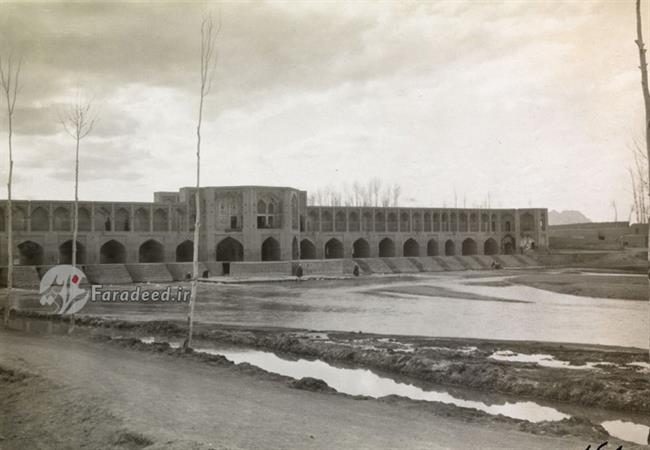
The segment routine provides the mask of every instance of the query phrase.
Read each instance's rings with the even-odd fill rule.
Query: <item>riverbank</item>
[[[171,348],[168,344],[146,344],[132,338],[111,338],[105,335],[85,336],[41,336],[12,331],[0,331],[0,393],[7,407],[0,409],[0,445],[4,449],[41,448],[168,449],[329,449],[333,448],[486,449],[523,448],[539,450],[550,448],[582,449],[606,441],[621,443],[608,437],[601,428],[579,418],[553,423],[532,424],[438,403],[412,401],[396,397],[377,399],[341,395],[320,387],[314,393],[308,379],[298,383],[289,378],[269,373],[246,364],[235,365],[222,357]],[[625,449],[637,447],[625,443]]]
[[[397,336],[342,332],[322,332],[268,328],[238,327],[198,323],[193,347],[204,351],[194,357],[212,364],[224,359],[204,353],[223,348],[256,349],[275,353],[290,360],[301,358],[324,361],[339,367],[372,369],[390,378],[426,389],[462,389],[460,396],[464,398],[472,392],[503,396],[481,401],[502,402],[533,401],[543,405],[559,406],[569,419],[539,423],[499,416],[491,416],[472,409],[444,406],[425,401],[423,407],[445,416],[484,423],[497,417],[520,430],[536,433],[580,436],[586,439],[601,436],[605,431],[600,429],[603,418],[620,416],[629,421],[642,421],[650,411],[650,366],[646,352],[637,349],[581,345]],[[132,322],[89,317],[78,317],[72,333],[112,345],[149,352],[176,354],[187,333],[182,322],[157,321],[151,322]],[[71,325],[64,319],[57,318],[53,321],[36,313],[22,313],[13,326],[44,331],[49,323],[51,332],[67,332]],[[308,383],[306,388],[328,392],[330,387],[317,381]],[[422,403],[395,397],[397,403]],[[244,363],[245,368],[254,374],[258,370]]]

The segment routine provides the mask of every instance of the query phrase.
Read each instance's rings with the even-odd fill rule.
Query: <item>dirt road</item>
[[[583,449],[587,444],[578,440],[536,436],[515,431],[506,432],[497,424],[489,427],[436,416],[423,410],[372,400],[357,400],[341,396],[297,390],[278,382],[243,373],[230,367],[213,366],[163,354],[147,353],[115,347],[77,337],[32,335],[0,330],[0,449],[41,448],[230,448],[275,449],[402,448],[415,449],[470,448]],[[34,375],[20,380],[22,372]],[[20,371],[12,375],[11,369]]]

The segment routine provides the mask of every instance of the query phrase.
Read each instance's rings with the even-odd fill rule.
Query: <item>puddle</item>
[[[604,421],[601,424],[607,431],[611,435],[627,441],[643,445],[650,443],[650,427],[648,426],[620,420]]]
[[[588,362],[582,365],[573,365],[569,362],[555,359],[552,355],[544,354],[527,354],[517,353],[508,350],[504,351],[498,351],[489,356],[489,358],[500,361],[534,363],[542,367],[575,369],[578,370],[597,369],[599,365],[604,365],[613,366],[614,364],[607,362]]]
[[[493,403],[463,399],[444,391],[426,390],[411,384],[399,382],[387,377],[383,377],[367,369],[357,369],[334,367],[320,360],[307,360],[303,359],[289,360],[280,357],[273,353],[255,350],[196,348],[195,351],[215,355],[221,355],[236,364],[248,363],[268,371],[296,379],[311,377],[320,379],[339,392],[351,395],[359,395],[377,398],[393,395],[419,400],[444,403],[477,410],[493,415],[500,415],[536,423],[544,421],[559,421],[572,416],[551,407],[541,405],[532,401]],[[598,410],[592,419],[593,423],[600,423],[610,435],[619,439],[642,445],[647,444],[650,437],[650,426],[622,420],[603,420],[603,410]],[[530,357],[536,362],[542,357],[554,359],[551,355],[529,355],[507,352],[515,356]],[[152,336],[139,339],[146,344],[160,341]],[[168,342],[173,349],[182,345],[178,342]],[[585,414],[582,408],[573,414]],[[568,364],[564,361],[555,360],[555,363]],[[640,362],[631,365],[645,365],[648,363]],[[475,348],[467,347],[470,351]]]
[[[339,392],[351,395],[359,395],[377,398],[392,395],[396,395],[413,399],[444,403],[478,410],[494,415],[502,415],[513,418],[534,422],[562,420],[571,417],[553,408],[542,406],[530,401],[499,404],[487,404],[483,402],[461,399],[442,391],[429,391],[413,385],[397,382],[389,378],[382,377],[368,370],[362,369],[354,369],[334,367],[322,361],[310,361],[302,359],[292,361],[283,359],[272,353],[259,351],[219,350],[203,348],[196,351],[220,355],[237,364],[244,362],[257,366],[265,370],[297,379],[304,377],[320,378]]]

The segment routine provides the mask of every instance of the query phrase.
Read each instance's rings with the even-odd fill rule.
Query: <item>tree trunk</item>
[[[78,191],[79,169],[79,135],[76,140],[75,163],[75,182],[74,205],[73,234],[72,247],[72,266],[76,268],[77,260],[77,247],[78,225]]]
[[[188,336],[184,346],[191,349],[194,323],[194,309],[196,301],[197,290],[199,271],[199,265],[198,261],[199,257],[200,220],[201,216],[200,199],[200,156],[201,134],[202,111],[204,99],[204,87],[202,85],[199,109],[199,114],[197,128],[197,149],[196,154],[197,158],[196,179],[195,206],[194,244],[193,247],[193,274],[191,286],[191,290],[188,320]]]
[[[642,31],[641,8],[640,0],[636,0],[637,38],[636,43],[638,47],[639,51],[642,90],[645,110],[645,128],[646,150],[648,157],[649,162],[650,160],[650,93],[648,85],[648,76],[646,54],[646,50],[644,45]],[[650,225],[648,228],[648,260],[650,265]],[[650,287],[649,289],[649,317],[650,315]],[[649,176],[650,181],[650,163],[648,166]],[[649,340],[649,355],[650,353],[650,338]],[[648,274],[650,280],[650,268]],[[650,189],[648,189],[648,193],[650,196]]]
[[[12,180],[13,170],[12,147],[12,115],[9,111],[8,121],[9,127],[8,137],[9,149],[9,170],[7,187],[8,197],[7,207],[8,251],[7,288],[7,296],[4,311],[4,326],[8,325],[10,310],[13,305],[13,251],[13,222],[12,199]]]

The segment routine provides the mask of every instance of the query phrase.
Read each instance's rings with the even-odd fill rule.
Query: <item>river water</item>
[[[301,328],[315,330],[356,331],[385,334],[583,343],[648,348],[648,302],[584,297],[556,293],[520,285],[499,286],[504,277],[486,277],[470,279],[458,274],[438,274],[414,277],[400,281],[379,278],[342,281],[336,280],[232,285],[222,284],[201,284],[196,309],[196,317],[199,322],[236,324],[248,326]],[[82,313],[133,320],[184,319],[187,308],[186,304],[166,305],[147,304],[111,305],[89,304]],[[492,282],[490,286],[471,284],[478,282]]]
[[[204,293],[197,306],[199,320],[252,325],[290,327],[320,330],[355,331],[389,334],[585,343],[648,348],[648,302],[582,297],[556,293],[525,286],[477,286],[465,278],[449,276],[428,277],[412,281],[356,287],[334,282],[325,287],[305,288],[284,285],[272,286],[272,296],[260,298],[254,294],[257,287],[250,287],[252,294],[245,289],[233,298],[232,286],[215,287]],[[500,281],[498,277],[481,280]]]

